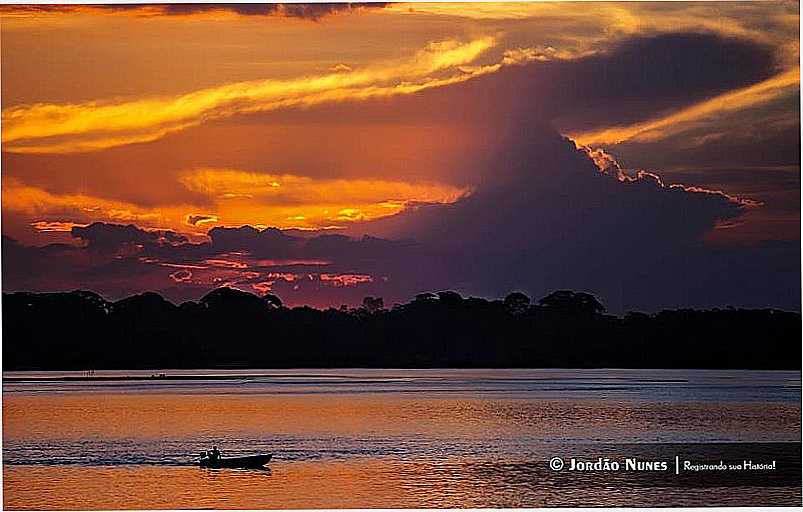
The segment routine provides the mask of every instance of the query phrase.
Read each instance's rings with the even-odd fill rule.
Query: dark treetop
[[[593,295],[560,290],[532,304],[526,295],[514,292],[501,301],[462,297],[454,292],[422,293],[409,303],[386,309],[381,298],[366,297],[362,307],[319,310],[308,307],[285,308],[275,295],[259,296],[233,289],[220,287],[197,302],[187,302],[177,306],[154,293],[145,293],[110,303],[93,292],[45,293],[20,292],[2,295],[4,370],[197,368],[372,367],[560,367],[801,369],[801,315],[790,311],[732,309],[663,311],[656,314],[628,313],[622,318],[604,314],[604,308]]]

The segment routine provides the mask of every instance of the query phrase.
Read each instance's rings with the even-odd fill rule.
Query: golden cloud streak
[[[619,126],[568,135],[581,145],[617,144],[628,141],[641,142],[653,142],[690,129],[713,117],[754,107],[764,104],[800,88],[800,68],[798,67],[784,72],[760,83],[704,101],[665,117],[626,126]]]
[[[132,203],[79,193],[60,194],[25,184],[14,178],[3,179],[3,211],[23,214],[33,219],[32,226],[39,231],[53,231],[56,227],[100,221],[116,223],[134,223],[142,227],[166,229],[202,236],[212,227],[249,225],[307,229],[327,229],[355,222],[371,220],[399,213],[413,203],[451,203],[468,194],[470,190],[442,184],[428,183],[412,183],[370,179],[317,179],[285,174],[262,174],[223,169],[200,169],[181,176],[180,183],[188,189],[208,197],[211,202],[199,214],[198,205],[176,204],[153,208],[145,208]]]
[[[253,199],[258,202],[292,204],[302,205],[311,203],[326,204],[337,204],[350,203],[355,204],[416,201],[421,202],[453,202],[467,194],[470,190],[441,184],[425,183],[413,183],[373,179],[315,179],[307,177],[287,174],[262,174],[229,169],[210,169],[206,168],[186,173],[178,180],[189,190],[200,193],[218,201],[245,199]]]
[[[86,224],[95,220],[111,222],[126,223],[134,222],[141,226],[158,227],[170,224],[173,217],[177,219],[176,214],[186,210],[188,206],[173,206],[168,208],[146,209],[124,201],[118,201],[80,193],[61,194],[50,192],[41,188],[27,185],[14,178],[4,178],[2,184],[2,207],[4,211],[12,211],[38,217],[60,217],[62,223],[73,222],[79,224]],[[38,221],[38,226],[46,226],[48,221]]]
[[[399,213],[413,203],[451,203],[470,193],[469,189],[434,183],[416,183],[371,179],[318,179],[286,174],[261,174],[228,169],[199,169],[181,176],[180,182],[188,189],[206,196],[215,204],[215,214],[228,225],[251,224],[301,228],[327,228],[345,223],[370,220]]]
[[[451,41],[432,43],[408,60],[391,65],[284,80],[271,79],[236,83],[201,90],[174,97],[153,98],[117,103],[90,102],[78,104],[35,104],[7,108],[2,113],[4,151],[24,153],[56,153],[89,151],[138,142],[153,141],[173,132],[195,126],[207,121],[244,113],[262,112],[285,108],[310,106],[321,103],[363,99],[414,93],[424,89],[458,83],[499,69],[502,64],[462,68],[471,63],[496,43],[493,37],[482,37],[466,43]],[[445,77],[433,77],[436,73],[455,73]]]

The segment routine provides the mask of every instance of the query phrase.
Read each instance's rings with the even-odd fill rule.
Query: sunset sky
[[[457,4],[202,4],[102,6],[2,6],[2,181],[3,291],[91,289],[110,299],[153,290],[176,302],[194,299],[221,285],[280,296],[288,304],[334,305],[359,303],[365,295],[383,296],[388,306],[424,291],[450,290],[493,298],[520,289],[537,298],[564,287],[594,293],[614,312],[681,307],[750,306],[800,310],[800,136],[799,3],[773,2],[685,2]]]

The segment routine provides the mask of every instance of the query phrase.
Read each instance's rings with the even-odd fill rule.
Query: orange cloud
[[[89,224],[72,222],[54,221],[38,221],[32,223],[31,226],[38,232],[71,232],[73,227],[85,227]]]
[[[373,277],[366,274],[320,274],[319,278],[321,281],[334,287],[351,287],[361,284],[373,282]]]
[[[149,98],[123,102],[92,102],[72,104],[37,104],[12,107],[2,111],[4,151],[27,153],[58,153],[97,150],[131,143],[153,141],[171,133],[212,120],[237,114],[259,112],[324,103],[413,93],[424,89],[458,83],[486,73],[497,71],[502,64],[477,67],[467,71],[458,68],[473,62],[496,43],[493,37],[482,37],[463,43],[453,40],[431,43],[408,60],[381,66],[285,80],[269,79],[235,83],[201,90],[173,97]]]
[[[344,227],[348,223],[375,219],[399,213],[413,203],[451,203],[470,193],[469,189],[434,183],[409,183],[397,181],[370,179],[317,179],[287,174],[260,174],[227,169],[200,169],[182,174],[178,184],[209,199],[205,213],[197,213],[197,204],[167,204],[156,207],[145,207],[127,202],[79,193],[60,194],[25,184],[14,178],[3,179],[3,210],[24,215],[33,219],[32,226],[37,232],[69,231],[73,225],[84,225],[96,221],[116,223],[135,223],[141,227],[167,229],[203,236],[210,227],[248,225],[308,229],[328,229]]]
[[[158,226],[176,225],[174,221],[183,217],[179,212],[185,211],[189,207],[180,205],[162,208],[143,208],[133,204],[79,193],[58,194],[36,187],[24,184],[15,178],[5,178],[2,183],[2,210],[21,213],[36,217],[58,217],[60,225],[65,226],[69,223],[86,223],[97,220],[121,223],[136,223],[141,226],[160,227]],[[36,222],[35,226],[44,227],[48,226],[48,220],[43,223]]]
[[[224,202],[239,199],[253,199],[262,200],[269,199],[273,203],[291,204],[326,203],[337,204],[350,203],[357,204],[386,202],[391,200],[426,202],[453,202],[466,194],[469,190],[441,184],[413,183],[375,179],[318,179],[288,174],[273,174],[255,173],[229,169],[204,168],[186,173],[178,179],[187,189]]]
[[[347,222],[370,220],[399,213],[413,203],[452,203],[470,193],[469,189],[434,183],[412,183],[374,179],[316,179],[286,174],[266,174],[227,169],[199,169],[182,175],[180,182],[188,189],[208,197],[216,206],[215,216],[228,225],[250,224],[283,227],[316,228],[332,227]]]

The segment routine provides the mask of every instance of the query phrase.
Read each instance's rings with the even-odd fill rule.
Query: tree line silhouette
[[[3,293],[3,370],[53,370],[190,368],[412,367],[715,368],[801,369],[801,314],[769,309],[666,310],[654,314],[628,313],[621,317],[605,314],[605,307],[591,294],[559,290],[535,302],[519,291],[499,300],[463,297],[452,291],[419,294],[410,302],[386,308],[381,298],[366,297],[361,307],[318,310],[307,306],[287,308],[276,295],[258,296],[231,288],[218,288],[197,301],[176,305],[149,291],[111,303],[93,292],[39,293]]]

